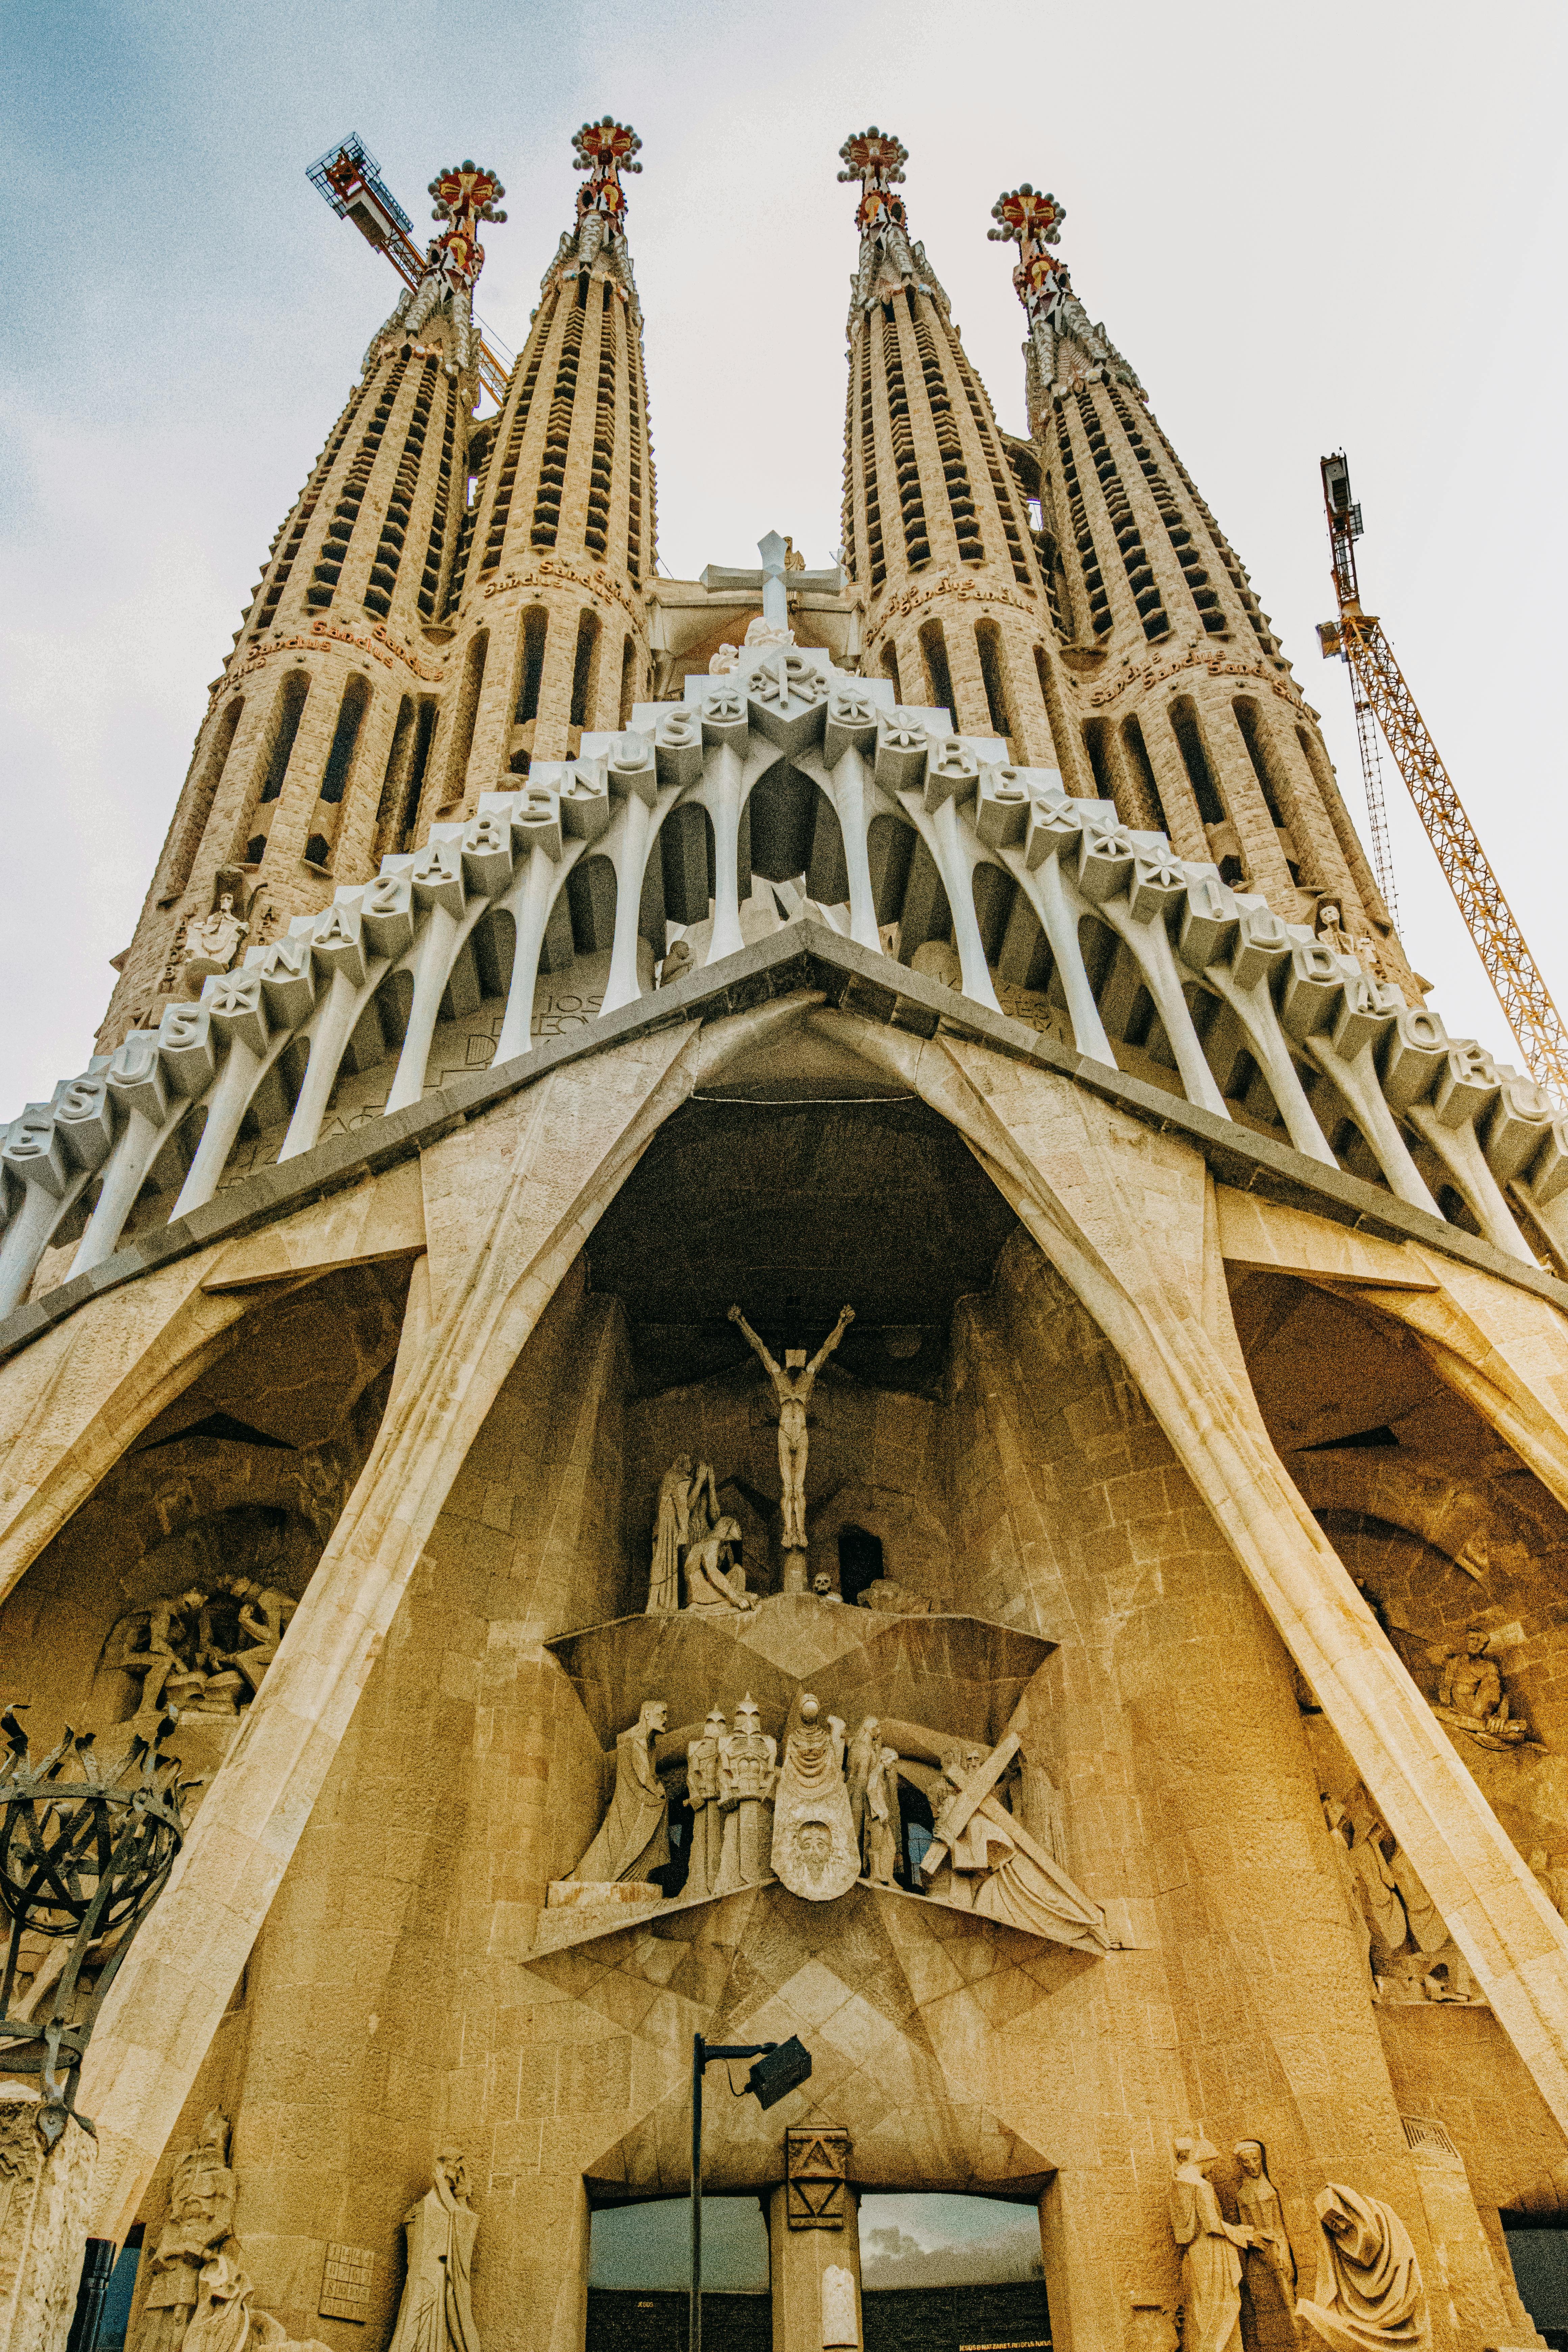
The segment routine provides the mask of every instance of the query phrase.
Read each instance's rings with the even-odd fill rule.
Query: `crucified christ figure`
[[[737,1323],[771,1379],[779,1410],[778,1444],[783,1495],[783,1543],[785,1550],[805,1551],[805,1486],[808,1443],[806,1409],[818,1373],[855,1316],[852,1307],[844,1307],[835,1328],[809,1362],[805,1349],[786,1349],[783,1370],[736,1305],[731,1307],[729,1318]]]

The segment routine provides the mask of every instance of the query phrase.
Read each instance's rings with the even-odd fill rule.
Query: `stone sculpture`
[[[758,1706],[748,1692],[736,1709],[733,1730],[719,1743],[718,1776],[719,1787],[718,1810],[722,1822],[722,1843],[714,1893],[726,1894],[761,1883],[772,1870],[773,1801],[778,1779],[776,1740],[761,1731]]]
[[[825,2268],[821,2281],[822,2344],[826,2352],[849,2352],[849,2347],[858,2347],[860,2342],[854,2273],[846,2266],[832,2263]]]
[[[882,1747],[867,1788],[867,1817],[865,1848],[868,1876],[873,1885],[892,1886],[902,1848],[902,1822],[898,1790],[898,1755],[891,1747]]]
[[[739,1521],[725,1516],[699,1539],[691,1541],[685,1555],[689,1605],[696,1609],[745,1612],[756,1608],[758,1600],[746,1590],[744,1571],[733,1557],[742,1539]]]
[[[1499,1667],[1489,1654],[1489,1633],[1477,1628],[1467,1633],[1465,1651],[1447,1653],[1443,1660],[1435,1712],[1441,1720],[1488,1748],[1506,1748],[1531,1738],[1526,1722],[1511,1717]]]
[[[692,1817],[690,1854],[685,1893],[688,1897],[701,1897],[717,1892],[721,1853],[723,1822],[720,1807],[720,1753],[727,1736],[726,1717],[717,1706],[710,1711],[703,1733],[688,1745],[687,1797]]]
[[[800,1701],[798,1725],[787,1735],[774,1813],[773,1864],[777,1878],[793,1893],[815,1901],[829,1900],[847,1892],[860,1875],[860,1858],[844,1773],[845,1726],[837,1716],[822,1720],[819,1702],[808,1693]]]
[[[193,918],[185,927],[184,972],[195,980],[228,971],[242,941],[247,936],[250,926],[235,913],[233,893],[224,892],[217,908],[200,919]]]
[[[773,1383],[779,1413],[778,1449],[782,1486],[783,1540],[784,1550],[804,1554],[806,1549],[805,1484],[808,1447],[807,1407],[818,1373],[854,1318],[854,1308],[845,1305],[833,1331],[809,1361],[804,1349],[787,1349],[782,1369],[736,1306],[731,1306],[730,1319],[737,1323]]]
[[[1322,2234],[1314,2298],[1298,2303],[1297,2316],[1336,2352],[1415,2352],[1431,2341],[1430,2317],[1421,2271],[1408,2232],[1395,2212],[1378,2200],[1332,2182],[1314,2200]]]
[[[181,2352],[200,2301],[206,2273],[232,2245],[237,2181],[227,2161],[229,2122],[216,2107],[205,2118],[197,2143],[176,2160],[170,2189],[169,2213],[150,2259],[151,2282],[146,2294],[137,2352]]]
[[[1175,2165],[1170,2192],[1170,2213],[1173,2236],[1182,2252],[1182,2279],[1184,2317],[1183,2335],[1184,2352],[1239,2352],[1241,2250],[1255,2243],[1251,2230],[1226,2222],[1208,2176],[1218,2152],[1205,2138],[1183,2137],[1174,2142]]]
[[[883,1577],[868,1584],[858,1596],[858,1605],[875,1612],[903,1614],[930,1614],[932,1604],[929,1599],[916,1594],[892,1578]]]
[[[678,1456],[660,1482],[657,1507],[650,1581],[646,1614],[676,1615],[680,1606],[679,1577],[682,1556],[689,1538],[690,1495],[695,1464],[689,1454]]]
[[[238,1621],[242,1633],[250,1637],[252,1646],[231,1653],[231,1664],[249,1684],[253,1696],[274,1657],[299,1605],[292,1596],[278,1588],[258,1585],[247,1579],[235,1579],[230,1589],[239,1601]]]
[[[647,1700],[640,1708],[637,1723],[617,1738],[616,1780],[609,1810],[595,1837],[565,1883],[607,1885],[649,1880],[653,1871],[668,1864],[668,1797],[659,1780],[655,1763],[656,1738],[668,1727],[668,1706],[664,1700]]]
[[[465,2158],[460,2150],[447,2149],[437,2156],[432,2189],[403,2218],[407,2245],[407,2271],[397,2322],[389,2352],[479,2352],[479,2341],[471,2309],[470,2277],[479,2219],[470,2203]]]
[[[173,1707],[183,1718],[205,1715],[233,1719],[258,1688],[299,1604],[290,1593],[241,1575],[219,1580],[208,1591],[195,1588],[157,1600],[117,1621],[107,1642],[101,1666],[142,1678],[138,1722]]]
[[[846,1775],[854,1835],[858,1852],[865,1853],[867,1789],[869,1780],[878,1767],[881,1748],[879,1721],[876,1717],[865,1716],[849,1743],[847,1753]]]
[[[1237,2143],[1233,2151],[1241,2170],[1236,2195],[1240,2222],[1252,2232],[1253,2249],[1264,2259],[1277,2286],[1282,2308],[1293,2334],[1297,2285],[1296,2265],[1286,2226],[1280,2199],[1268,2174],[1266,2150],[1262,2142],[1247,2138]]]
[[[942,1774],[950,1790],[935,1813],[933,1834],[921,1863],[921,1874],[942,1888],[941,1899],[1045,1937],[1092,1951],[1115,1948],[1103,1914],[1005,1808],[996,1794],[996,1785],[1019,1748],[1016,1733],[993,1752],[952,1748],[944,1756]]]

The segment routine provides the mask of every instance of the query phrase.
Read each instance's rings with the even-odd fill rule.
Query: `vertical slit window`
[[[1187,492],[1194,511],[1199,515],[1247,616],[1251,627],[1265,653],[1278,654],[1279,646],[1245,570],[1168,439],[1151,417],[1147,420],[1152,434],[1160,441],[1172,469]]]
[[[931,705],[947,709],[952,725],[957,723],[951,672],[942,625],[936,620],[922,625],[919,633],[919,640],[927,679]]]
[[[412,761],[405,802],[405,811],[399,846],[403,851],[414,847],[420,814],[422,799],[438,715],[438,704],[431,697],[420,702]]]
[[[489,633],[483,630],[475,637],[468,652],[454,727],[452,746],[447,763],[445,799],[449,803],[465,796],[467,774],[472,747],[488,654]]]
[[[890,641],[881,647],[880,665],[883,675],[892,683],[896,700],[901,702],[902,698],[900,677],[900,668],[897,650]]]
[[[645,550],[651,562],[653,540],[653,487],[651,459],[648,465],[647,531],[644,526],[644,420],[646,413],[646,389],[642,379],[640,345],[635,321],[628,313],[626,344],[628,442],[628,512],[626,569],[634,585],[640,582]]]
[[[869,571],[869,584],[873,592],[885,583],[886,567],[882,526],[879,499],[872,379],[868,328],[858,342],[860,444],[864,481],[867,551]]]
[[[624,642],[622,657],[620,692],[618,709],[618,725],[623,730],[629,726],[636,696],[637,674],[637,656],[634,640],[628,634]]]
[[[543,607],[536,605],[526,609],[522,619],[520,688],[513,722],[521,726],[537,719],[544,662],[548,624],[548,614]]]
[[[352,678],[345,688],[321,782],[320,799],[332,805],[341,803],[351,770],[361,727],[371,698],[367,683],[362,678]]]
[[[599,635],[598,617],[585,608],[580,615],[574,663],[570,725],[580,728],[592,728],[592,698],[594,660]]]
[[[1197,803],[1199,814],[1205,825],[1224,824],[1227,816],[1210,757],[1199,726],[1195,708],[1191,699],[1184,697],[1173,701],[1170,707],[1171,725]]]
[[[911,569],[920,569],[931,562],[931,551],[919,467],[916,455],[896,319],[890,314],[873,313],[873,332],[878,343],[888,403],[896,485],[908,561]]]
[[[604,281],[601,316],[599,364],[586,518],[584,542],[590,552],[602,558],[606,553],[616,434],[615,399],[616,356],[616,323],[611,286]]]
[[[324,610],[332,603],[370,479],[399,392],[407,362],[401,357],[392,364],[326,529],[320,555],[304,594],[307,607]]]
[[[1134,774],[1142,787],[1160,830],[1170,839],[1171,830],[1141,723],[1136,717],[1130,717],[1122,722],[1121,733],[1123,744]]]
[[[992,731],[1004,739],[1011,736],[1012,727],[1005,685],[1004,660],[1000,632],[996,623],[987,620],[976,624],[975,635],[981,672],[985,692]]]
[[[271,625],[321,493],[355,419],[369,385],[363,380],[351,396],[335,430],[321,456],[294,513],[277,566],[268,585],[256,620],[258,632]]]
[[[279,797],[308,695],[309,680],[297,671],[284,680],[271,728],[259,799],[261,803],[271,803]]]
[[[515,487],[521,447],[552,320],[556,313],[554,297],[549,298],[533,330],[533,347],[511,415],[500,457],[480,572],[481,576],[495,571],[502,552]],[[465,519],[452,593],[448,599],[448,610],[461,593],[468,550],[486,484],[482,484]],[[490,444],[493,452],[499,445],[499,419],[496,439]]]
[[[951,346],[953,361],[980,440],[1015,577],[1020,584],[1032,585],[1017,509],[995,439],[988,405],[964,353],[955,336]]]
[[[416,499],[432,404],[437,387],[438,363],[433,356],[424,361],[397,471],[389,497],[378,545],[363,599],[364,608],[384,618],[388,614]]]
[[[1113,382],[1106,389],[1131,453],[1142,473],[1206,634],[1227,634],[1226,620],[1218,596],[1201,561],[1194,538],[1130,403]]]
[[[551,548],[556,545],[575,400],[581,346],[585,312],[583,301],[589,280],[584,277],[577,280],[579,299],[570,309],[563,333],[542,454],[531,539],[534,548]]]
[[[184,889],[207,825],[232,747],[244,706],[243,697],[228,702],[211,738],[198,782],[187,806],[158,898],[158,905],[171,905]]]
[[[979,520],[958,428],[929,320],[921,316],[912,293],[909,296],[910,314],[961,561],[975,564],[984,562],[985,553]]]
[[[1108,746],[1109,724],[1102,719],[1094,719],[1086,722],[1083,730],[1085,743],[1099,798],[1115,803],[1114,779]]]
[[[1084,500],[1065,409],[1058,413],[1057,427],[1059,462],[1068,499],[1073,534],[1089,604],[1091,627],[1096,638],[1108,634],[1113,625],[1107,591]]]
[[[437,464],[437,485],[417,603],[422,620],[428,623],[434,619],[439,593],[454,494],[454,453],[457,410],[457,390],[455,382],[447,377],[445,387],[445,403],[441,448]]]
[[[1094,465],[1139,620],[1147,640],[1154,641],[1170,634],[1171,624],[1142,538],[1141,530],[1121,478],[1092,391],[1086,387],[1077,396],[1090,461]]]

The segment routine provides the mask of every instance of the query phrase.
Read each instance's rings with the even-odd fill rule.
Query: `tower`
[[[461,522],[478,384],[470,302],[484,259],[479,225],[504,221],[498,176],[467,160],[429,184],[441,234],[431,241],[419,289],[407,289],[366,351],[362,372],[301,493],[279,530],[208,703],[168,835],[99,1035],[110,1046],[132,1027],[153,1025],[179,986],[186,927],[228,898],[256,943],[328,902],[336,885],[366,881],[385,849],[402,847],[436,731],[446,673],[441,625]]]
[[[1134,371],[1079,299],[1058,248],[1066,207],[1026,182],[998,197],[990,238],[1018,247],[1013,282],[1028,324],[1025,352],[1030,444],[1014,453],[1038,506],[1037,552],[1049,598],[1053,640],[1067,675],[1068,763],[1131,824],[1158,828],[1184,858],[1215,860],[1226,883],[1263,896],[1279,915],[1309,921],[1324,900],[1341,908],[1345,930],[1373,938],[1389,978],[1409,984],[1410,971],[1334,777],[1320,731],[1241,562],[1160,425]]]
[[[865,667],[890,681],[901,701],[945,709],[959,731],[1004,738],[1010,757],[1025,764],[1053,766],[1063,707],[1058,657],[1048,624],[1045,583],[989,401],[951,320],[948,299],[921,243],[910,240],[902,196],[907,151],[899,139],[874,127],[844,142],[839,179],[860,185],[856,217],[860,243],[848,317],[849,370],[846,441],[845,545],[851,575],[868,596]]]
[[[626,238],[625,175],[640,172],[637,132],[607,116],[574,133],[575,168],[584,174],[573,226],[563,233],[500,414],[483,428],[477,489],[464,523],[445,606],[451,645],[452,708],[437,759],[436,791],[444,814],[456,814],[506,775],[526,775],[533,757],[558,760],[575,752],[583,730],[623,725],[647,686],[647,642],[643,592],[654,568],[654,488],[637,293]]]

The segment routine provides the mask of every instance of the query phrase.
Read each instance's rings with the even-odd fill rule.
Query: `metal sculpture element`
[[[46,2148],[58,2141],[69,2114],[95,2138],[94,2126],[73,2106],[81,2066],[102,2001],[140,1925],[167,1880],[184,1832],[175,1777],[180,1764],[157,1753],[167,1722],[151,1743],[138,1737],[102,1770],[89,1734],[78,1736],[68,1728],[57,1748],[35,1764],[15,1708],[0,1716],[10,1754],[0,1759],[0,1904],[11,1922],[0,1993],[0,2072],[38,2077],[42,2096],[37,2125]],[[21,2007],[11,2007],[24,1937],[46,1938],[47,1948]],[[84,1968],[97,1971],[89,1990],[81,1985]]]

